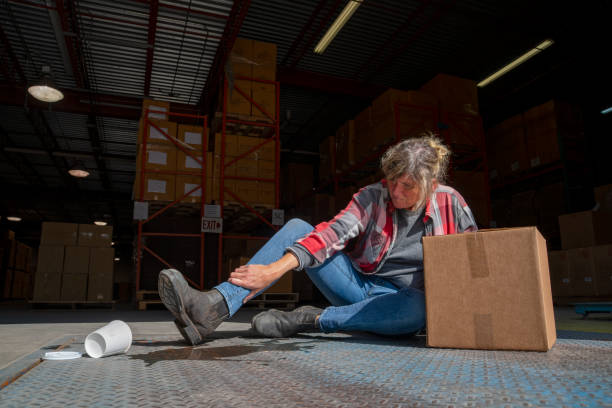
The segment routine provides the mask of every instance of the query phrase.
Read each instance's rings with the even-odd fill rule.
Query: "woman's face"
[[[403,175],[392,181],[388,179],[388,187],[393,204],[395,208],[402,209],[414,210],[414,208],[419,199],[420,189],[417,183],[411,176]]]

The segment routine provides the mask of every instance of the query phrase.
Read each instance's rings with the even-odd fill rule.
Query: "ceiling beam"
[[[70,27],[63,0],[56,0],[57,12],[59,15],[65,44],[68,52],[74,78],[76,83],[79,88],[85,88],[85,82],[83,73],[80,68],[78,61],[77,55],[73,41],[74,36]],[[54,11],[50,11],[51,14]]]
[[[151,0],[149,7],[148,34],[148,42],[146,66],[144,88],[144,95],[149,97],[150,91],[154,49],[157,26],[158,15],[159,5],[159,0]]]
[[[222,37],[226,41],[221,41],[218,47],[199,101],[197,106],[203,106],[206,112],[211,112],[213,99],[219,90],[220,84],[223,78],[226,63],[237,36],[241,28],[252,0],[235,0],[226,23]]]
[[[325,4],[326,4],[327,0],[320,0],[307,21],[303,26],[300,32],[294,40],[290,47],[287,53],[280,64],[280,66],[286,66],[289,61],[299,46],[309,28],[311,28],[314,21],[316,17],[321,11]]]
[[[10,42],[3,29],[0,24],[0,39],[6,52],[9,57],[13,67],[13,70],[17,72],[20,80],[19,83],[24,84],[27,82],[27,78],[19,62],[19,61],[12,48]]]
[[[28,105],[35,108],[48,109],[52,106],[52,110],[56,111],[89,115],[93,113],[103,117],[111,117],[135,120],[140,120],[143,98],[139,97],[116,95],[100,94],[96,94],[95,102],[92,100],[90,92],[86,90],[79,90],[61,89],[64,94],[64,99],[51,105],[36,100],[32,98],[28,98]],[[27,88],[23,86],[4,83],[0,83],[0,105],[24,106]],[[195,105],[172,102],[170,111],[177,113],[184,113],[197,114],[198,112]]]

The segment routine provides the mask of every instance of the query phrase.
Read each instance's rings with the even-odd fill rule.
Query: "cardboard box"
[[[0,229],[0,241],[7,240],[15,240],[15,235],[14,231],[6,229]]]
[[[258,178],[275,179],[276,173],[275,165],[275,161],[267,160],[257,160],[257,171],[256,173]]]
[[[567,251],[550,251],[548,254],[550,274],[552,293],[553,296],[562,297],[568,297],[573,295],[573,288],[571,283],[569,258],[568,260]]]
[[[110,247],[112,242],[113,230],[113,226],[101,226],[90,224],[79,224],[79,231],[78,246],[91,247]]]
[[[176,178],[174,175],[160,174],[145,174],[144,181],[144,194],[142,200],[149,201],[175,201],[175,186]],[[135,179],[134,192],[133,196],[136,200],[140,200],[140,180],[141,178],[138,174]]]
[[[62,281],[62,276],[61,272],[57,273],[51,273],[40,270],[35,274],[35,282],[33,299],[36,301],[55,301],[60,300]],[[63,254],[63,247],[62,252]]]
[[[251,116],[251,102],[243,95],[245,95],[251,98],[252,90],[252,81],[248,80],[241,80],[235,79],[232,87],[228,89],[226,112],[232,114],[246,115]],[[234,76],[238,76],[236,72],[234,72]]]
[[[61,275],[63,273],[64,257],[64,246],[58,246],[40,245],[38,253],[38,260],[36,274],[37,278],[39,273],[48,274],[52,275],[57,274]],[[76,228],[79,224],[74,224]],[[58,290],[58,297],[59,295],[59,288]]]
[[[235,167],[236,176],[241,177],[258,177],[258,160],[249,159],[241,159],[237,161],[231,167]]]
[[[192,156],[204,162],[205,158],[206,157],[202,151],[190,151],[191,156],[180,150],[177,150],[176,170],[183,172],[192,172],[196,173],[201,174],[202,165],[196,160]]]
[[[239,161],[244,160],[249,160],[247,159],[241,159],[228,166],[230,162],[234,161],[235,157],[230,157],[226,156],[224,163],[224,177],[233,176],[237,176],[237,165]],[[213,178],[217,178],[217,179],[221,177],[220,173],[221,157],[220,155],[215,155],[214,158],[214,165],[213,163],[214,168],[213,172],[211,176]]]
[[[173,146],[157,144],[147,144],[146,150],[145,169],[151,169],[173,171],[177,169],[177,149]],[[139,177],[138,173],[142,167],[142,163],[143,145],[138,145],[138,152],[136,160],[136,177]]]
[[[401,110],[399,114],[399,140],[420,136],[426,133],[433,132],[437,132],[437,119],[434,113],[430,111],[412,110]],[[371,131],[372,139],[369,143],[370,149],[375,149],[379,150],[384,146],[396,143],[396,119],[392,116],[388,116],[375,123]],[[362,157],[373,153],[375,151],[371,150],[362,154]]]
[[[212,180],[212,195],[211,193],[212,200],[216,200],[216,201],[220,200],[219,192],[220,190],[220,181],[217,177]],[[224,190],[228,190],[233,193],[237,195],[244,200],[244,198],[239,195],[237,191],[236,185],[239,180],[224,180]],[[224,201],[231,201],[236,202],[235,198],[230,195],[227,191],[224,191]]]
[[[114,248],[91,248],[90,255],[90,259],[89,276],[100,276],[105,275],[112,274],[114,269],[114,256],[115,252]]]
[[[198,126],[179,124],[178,127],[177,134],[178,140],[192,147],[197,150],[201,151],[205,151],[206,149],[207,136],[204,132],[204,128],[202,126]]]
[[[238,150],[236,155],[239,156],[246,153],[252,149],[257,147],[257,149],[244,157],[245,159],[264,160],[275,160],[275,141],[264,138],[241,136],[237,136],[238,144]]]
[[[159,144],[175,146],[171,139],[176,139],[177,135],[177,123],[172,121],[151,119],[146,124],[144,119],[140,119],[139,125],[138,138],[137,137],[138,144],[144,144],[144,137],[145,131],[147,136],[146,144]],[[164,133],[160,132],[161,129]]]
[[[257,203],[262,204],[268,206],[275,206],[275,184],[271,182],[257,182],[258,194]]]
[[[604,211],[583,211],[559,216],[559,223],[561,235],[562,249],[569,249],[603,245],[612,243],[612,232],[609,227],[612,223],[612,214]]]
[[[62,277],[62,284],[61,295],[60,299],[64,301],[85,301],[87,298],[87,284],[88,274],[64,274]]]
[[[267,293],[293,293],[293,271],[289,271],[283,275],[280,279],[264,292]]]
[[[226,158],[229,157],[234,157],[238,156],[238,141],[239,135],[227,134],[226,132],[225,139],[225,154]],[[218,132],[215,136],[215,145],[214,152],[215,156],[221,156],[221,150],[222,134]]]
[[[496,176],[503,178],[528,169],[530,168],[527,153],[525,137],[525,129],[523,116],[520,114],[505,120],[493,128],[489,130],[487,137],[488,152],[489,158],[489,167],[496,172]]]
[[[142,115],[144,118],[147,108],[149,111],[148,118],[151,119],[164,120],[168,120],[168,113],[170,110],[170,102],[157,101],[145,98],[143,101]]]
[[[456,115],[450,114],[446,118],[445,123],[448,127],[442,132],[445,139],[449,144],[472,149],[477,148],[483,148],[485,136],[481,118],[477,115],[466,115],[460,114]],[[437,126],[430,130],[436,132]]]
[[[235,194],[242,200],[248,203],[255,203],[259,202],[259,195],[258,184],[256,181],[240,180],[235,180]]]
[[[465,171],[456,170],[451,173],[451,179],[450,184],[463,196],[471,210],[478,224],[486,227],[490,225],[490,199],[487,193],[486,183],[487,183],[485,172]]]
[[[64,266],[63,269],[63,274],[69,274],[73,275],[78,274],[89,274],[89,268],[90,248],[86,246],[69,246],[65,248]]]
[[[78,232],[78,224],[72,223],[46,222],[42,222],[41,245],[66,245],[64,246],[76,245]]]
[[[270,121],[276,120],[276,88],[274,84],[264,83],[253,81],[252,84],[252,100],[267,113],[262,112],[255,104],[252,105],[251,110],[251,116],[264,118]]]
[[[546,243],[535,227],[494,230],[484,230],[480,232],[428,237],[423,238],[427,324],[427,342],[429,346],[438,347],[481,349],[529,350],[546,351],[552,347],[556,339],[556,334],[546,248]]]
[[[594,263],[592,247],[587,248],[577,248],[569,250],[567,252],[570,274],[571,290],[572,296],[596,296],[597,292],[596,290],[597,286]]]
[[[235,77],[241,76],[252,77],[254,61],[253,54],[253,40],[242,38],[236,38],[230,54],[229,61],[231,64],[232,72]]]
[[[403,91],[390,88],[378,97],[372,103],[372,120],[375,125],[379,122],[393,116],[395,109],[395,103],[400,104],[398,113],[405,111],[437,111],[438,105],[437,98],[428,93],[420,91]]]
[[[113,275],[112,271],[98,271],[97,275],[89,275],[88,279],[87,296],[87,301],[109,301],[113,300]]]
[[[31,248],[28,246],[20,242],[16,242],[15,261],[15,269],[19,270],[24,271],[28,268],[29,259],[31,255]]]
[[[188,176],[178,175],[176,178],[176,199],[178,199],[183,195],[187,193],[198,186],[201,186],[201,177],[193,176]],[[202,192],[202,188],[199,188],[183,199],[181,202],[196,203],[201,202]],[[206,199],[211,199],[211,198],[207,190],[207,195]]]
[[[353,120],[349,120],[342,125],[337,131],[335,136],[336,140],[336,155],[337,161],[336,166],[337,172],[347,169],[356,164],[355,149],[355,125]]]
[[[276,77],[277,49],[277,44],[252,40],[251,44],[252,46],[252,59],[254,63],[252,66],[252,77],[256,79],[269,80],[274,81]]]
[[[478,93],[475,81],[441,73],[437,75],[421,87],[421,91],[431,94],[438,99],[440,107],[443,111],[477,115],[479,110],[478,103]]]
[[[597,284],[597,294],[600,296],[612,296],[612,245],[605,245],[603,246],[596,246],[592,248],[593,258],[595,273],[595,280]]]

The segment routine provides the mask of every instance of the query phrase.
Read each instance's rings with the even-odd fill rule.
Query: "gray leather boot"
[[[288,312],[281,311],[274,309],[257,314],[251,321],[252,327],[257,334],[266,337],[289,337],[301,332],[312,331],[318,329],[316,322],[316,317],[322,313],[322,309],[307,305]]]
[[[206,336],[213,332],[230,314],[224,298],[219,291],[213,289],[209,291],[203,292],[191,288],[180,272],[173,269],[167,269],[160,272],[158,280],[158,289],[161,300],[171,313],[176,317],[175,324],[182,335],[191,345],[196,345],[202,342]]]

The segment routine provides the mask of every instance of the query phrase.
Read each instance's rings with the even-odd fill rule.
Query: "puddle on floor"
[[[275,340],[254,344],[234,345],[229,346],[209,347],[204,346],[196,347],[191,347],[175,348],[159,350],[143,354],[135,354],[127,356],[131,359],[142,360],[149,366],[160,361],[187,360],[213,361],[218,360],[241,361],[251,361],[249,360],[236,360],[235,358],[257,352],[286,351],[298,351],[307,352],[315,346],[311,343],[317,343],[316,341],[300,342],[279,342]]]

